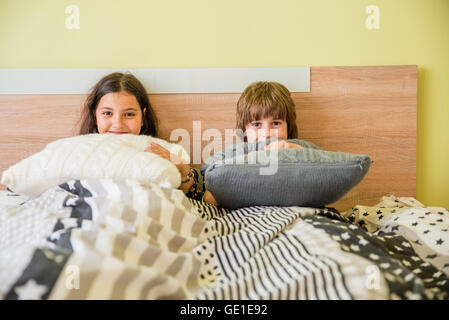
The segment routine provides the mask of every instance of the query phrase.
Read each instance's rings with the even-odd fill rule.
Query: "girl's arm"
[[[177,168],[181,174],[181,184],[180,188],[184,193],[188,193],[192,186],[195,182],[193,173],[189,164],[184,163],[181,157],[171,153],[166,149],[160,145],[156,143],[152,142],[145,150],[147,152],[151,152],[156,154],[172,162]]]
[[[203,201],[210,204],[217,205],[217,203],[211,193],[205,190],[204,181],[203,177],[200,171],[195,168],[191,168],[189,164],[184,163],[182,159],[175,155],[170,153],[169,151],[158,144],[153,142],[150,146],[145,149],[145,151],[154,153],[170,161],[176,165],[181,174],[181,184],[180,188],[188,197],[196,200]]]
[[[218,205],[215,199],[212,194],[208,191],[206,190],[202,199],[203,202],[215,205],[216,206]]]

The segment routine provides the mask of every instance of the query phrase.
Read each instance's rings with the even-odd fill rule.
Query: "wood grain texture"
[[[340,210],[345,210],[357,204],[373,205],[378,202],[381,196],[390,195],[416,197],[416,141],[417,119],[417,66],[374,66],[372,67],[314,67],[311,71],[311,92],[302,95],[294,94],[299,119],[298,124],[301,138],[315,143],[328,150],[355,153],[368,154],[374,162],[364,180],[341,200],[333,205]]]
[[[378,202],[381,196],[390,194],[414,197],[416,193],[416,140],[417,118],[417,66],[362,66],[358,67],[311,67],[311,93],[291,93],[296,105],[300,138],[314,143],[328,150],[368,154],[374,162],[364,180],[341,200],[331,205],[340,210],[346,210],[357,204],[372,205]],[[86,95],[0,95],[0,172],[30,155],[43,149],[47,143],[60,138],[72,136],[77,133],[79,114]],[[239,94],[160,94],[148,96],[159,120],[160,137],[169,140],[174,129],[185,129],[190,135],[190,149],[194,166],[198,167],[207,155],[194,159],[193,146],[201,146],[200,153],[212,140],[202,136],[207,129],[217,129],[223,139],[217,139],[217,145],[225,147],[225,129],[233,129],[235,125],[235,109]],[[194,121],[202,127],[194,132]]]

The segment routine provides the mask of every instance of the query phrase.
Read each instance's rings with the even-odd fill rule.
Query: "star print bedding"
[[[179,190],[152,184],[143,185],[134,180],[95,179],[91,180],[73,180],[49,189],[36,198],[10,192],[0,193],[0,298],[5,299],[449,299],[449,212],[443,208],[426,207],[412,198],[385,197],[374,207],[357,206],[344,213],[331,208],[283,207],[250,207],[228,210],[189,199]]]

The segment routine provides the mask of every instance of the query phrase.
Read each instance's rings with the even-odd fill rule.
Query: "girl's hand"
[[[288,141],[283,140],[279,140],[274,142],[273,142],[268,145],[264,147],[264,150],[283,149],[292,148],[296,148],[298,149],[303,148],[303,147],[297,144],[286,142]]]
[[[169,152],[169,150],[154,142],[152,142],[145,150],[145,152],[150,152],[158,155],[172,162],[177,168],[181,174],[181,178],[183,179],[188,176],[190,172],[190,168],[189,164],[186,164],[182,158],[174,154]]]
[[[206,190],[203,196],[202,200],[203,202],[217,206],[218,205],[215,199],[211,193],[210,192]]]

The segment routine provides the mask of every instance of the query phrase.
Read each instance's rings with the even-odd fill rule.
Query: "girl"
[[[157,119],[149,101],[145,88],[137,78],[131,74],[116,72],[103,77],[93,88],[87,98],[84,105],[81,116],[81,122],[79,134],[101,133],[147,135],[158,137],[157,123]],[[202,198],[202,192],[198,172],[192,169],[189,164],[184,163],[181,159],[158,144],[153,143],[144,150],[155,153],[164,158],[173,162],[181,173],[181,184],[180,188],[186,195],[198,200]]]

